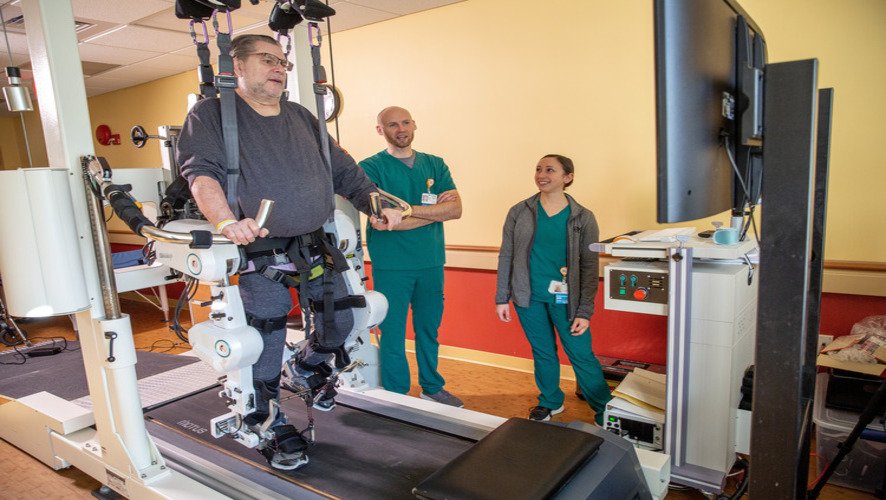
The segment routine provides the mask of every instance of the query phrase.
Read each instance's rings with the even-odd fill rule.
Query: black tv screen
[[[654,5],[655,35],[657,155],[657,221],[663,224],[704,218],[731,209],[736,213],[744,213],[745,206],[755,204],[759,199],[762,134],[762,70],[766,60],[765,46],[760,30],[743,9],[731,0],[656,0]]]

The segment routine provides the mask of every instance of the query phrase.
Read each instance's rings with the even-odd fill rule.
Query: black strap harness
[[[247,259],[252,262],[255,271],[266,278],[298,291],[300,306],[303,312],[314,312],[323,311],[324,331],[330,331],[335,328],[335,311],[367,306],[364,296],[348,296],[335,300],[334,274],[346,271],[350,267],[345,257],[321,227],[312,232],[290,238],[265,238],[257,240],[245,247]],[[286,318],[282,317],[269,319],[247,318],[250,325],[266,334],[285,326]],[[323,297],[321,305],[308,297],[307,283],[323,277]],[[294,272],[282,270],[274,266],[281,266],[291,263],[296,267]],[[305,314],[305,330],[310,331],[310,315]]]

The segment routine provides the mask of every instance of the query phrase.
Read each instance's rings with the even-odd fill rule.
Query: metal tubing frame
[[[815,340],[809,339],[810,269],[812,245],[813,167],[818,62],[814,59],[767,65],[766,71],[765,121],[766,133],[764,148],[762,236],[759,275],[760,283],[751,443],[750,498],[787,499],[805,496],[809,457],[804,452],[804,420],[814,393],[814,353],[808,351]]]
[[[95,201],[90,205],[79,158],[94,154],[88,110],[71,3],[54,0],[22,0],[21,4],[32,63],[50,166],[68,168],[77,232],[80,238],[81,262],[91,307],[76,315],[96,428],[94,448],[102,450],[99,457],[83,447],[73,446],[55,456],[58,461],[51,464],[101,462],[87,467],[92,476],[130,498],[169,498],[172,491],[180,498],[210,498],[219,496],[206,487],[167,469],[156,447],[146,431],[139,401],[135,364],[136,358],[129,319],[109,303],[106,296],[114,291],[108,243],[90,212],[96,209]],[[46,430],[41,428],[23,439],[37,439]],[[51,438],[64,441],[66,437],[52,432]],[[111,360],[110,354],[112,347],[115,360]],[[110,338],[113,329],[116,340]]]

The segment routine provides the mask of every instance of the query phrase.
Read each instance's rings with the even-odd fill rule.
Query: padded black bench
[[[590,433],[553,424],[518,418],[511,418],[473,446],[427,478],[412,490],[418,498],[426,499],[515,500],[534,500],[552,497],[574,473],[594,456],[604,440]]]

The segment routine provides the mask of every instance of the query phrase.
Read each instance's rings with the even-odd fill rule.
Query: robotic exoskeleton
[[[282,386],[304,401],[308,407],[308,423],[306,429],[300,430],[280,419],[279,400],[270,400],[268,415],[256,414],[257,388],[253,386],[252,365],[258,360],[263,348],[259,322],[246,316],[237,285],[231,283],[231,277],[245,270],[280,276],[292,286],[300,286],[299,278],[311,279],[310,272],[318,264],[327,267],[315,279],[334,269],[329,258],[313,258],[309,263],[309,273],[288,271],[289,259],[278,259],[275,265],[219,235],[207,220],[182,219],[163,222],[162,229],[145,217],[129,193],[130,186],[113,184],[110,169],[103,158],[85,157],[84,162],[92,188],[109,202],[117,214],[134,232],[147,238],[155,259],[183,275],[186,280],[196,280],[211,284],[210,318],[189,328],[187,338],[197,356],[219,373],[221,388],[219,394],[230,411],[211,420],[210,427],[212,435],[217,438],[227,436],[250,448],[256,448],[268,458],[280,451],[290,458],[285,464],[275,463],[276,468],[296,468],[307,462],[305,451],[315,438],[311,407],[322,409],[317,403],[331,398],[337,385],[343,383],[353,386],[376,385],[377,354],[369,341],[369,331],[383,320],[387,311],[387,301],[380,293],[366,289],[361,275],[362,265],[358,233],[351,219],[338,209],[322,230],[330,251],[339,254],[338,272],[347,292],[346,298],[332,304],[335,309],[347,308],[351,312],[350,331],[337,333],[345,339],[342,348],[318,353],[325,360],[332,361],[332,365],[306,376],[303,356],[312,340],[311,311],[324,305],[302,301],[306,338],[297,342],[288,343],[281,361]],[[255,220],[263,227],[274,203],[265,199]],[[405,209],[409,205],[383,192],[381,196],[389,203]],[[378,208],[382,204],[374,199],[371,206]]]

